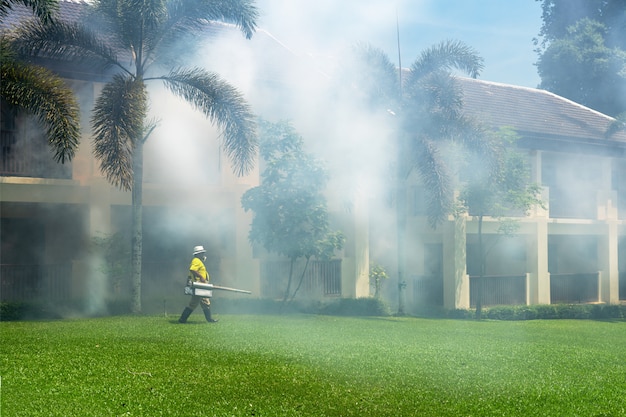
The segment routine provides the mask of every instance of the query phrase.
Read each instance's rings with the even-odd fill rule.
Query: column
[[[599,301],[610,304],[615,304],[619,303],[619,281],[618,258],[618,229],[617,220],[612,219],[607,222],[607,228],[606,233],[598,237],[598,266],[600,270],[600,286]]]
[[[444,308],[451,309],[468,309],[470,305],[469,282],[469,277],[466,272],[466,232],[467,214],[461,214],[452,221],[446,222],[443,226],[443,245],[444,259],[443,272]]]
[[[534,217],[534,222],[528,235],[527,244],[527,271],[529,275],[528,290],[527,298],[530,304],[550,304],[550,277],[548,269],[548,216],[549,210],[539,207],[535,210]],[[548,204],[548,191],[545,187],[541,197],[547,207]]]

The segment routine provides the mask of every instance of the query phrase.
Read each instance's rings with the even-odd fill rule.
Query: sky
[[[357,42],[366,42],[385,51],[394,63],[398,62],[398,27],[402,67],[409,67],[423,50],[445,40],[460,40],[474,48],[485,61],[485,67],[479,79],[536,88],[540,81],[536,68],[537,55],[534,51],[533,38],[537,37],[541,26],[541,3],[533,0],[263,0],[256,2],[260,12],[259,27],[269,32],[287,47],[297,53],[304,53],[316,58],[330,57],[336,59],[342,49]]]

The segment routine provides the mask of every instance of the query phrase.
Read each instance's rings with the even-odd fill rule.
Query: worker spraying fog
[[[197,282],[208,284],[210,278],[207,270],[204,264],[206,260],[206,251],[203,246],[195,246],[193,250],[193,257],[189,269],[188,286],[192,286],[192,283]],[[211,317],[210,302],[210,297],[204,297],[194,294],[193,293],[189,305],[184,310],[179,319],[179,323],[186,323],[189,316],[195,309],[199,305],[201,305],[206,320],[210,323],[216,323],[217,321]]]
[[[244,290],[214,285],[209,283],[209,275],[204,264],[206,260],[206,251],[203,246],[195,246],[193,252],[193,257],[189,269],[189,275],[187,285],[185,288],[185,294],[192,296],[190,303],[184,310],[179,319],[179,323],[186,323],[189,316],[195,309],[200,304],[206,319],[208,323],[216,323],[218,320],[212,318],[210,307],[210,299],[212,296],[212,289],[221,290],[240,293],[251,294],[251,291]]]

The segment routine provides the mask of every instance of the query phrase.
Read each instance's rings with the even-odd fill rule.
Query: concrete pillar
[[[527,297],[529,304],[550,304],[550,278],[548,268],[548,208],[544,209],[538,207],[535,212],[531,230],[528,235],[527,244],[527,271],[529,275],[528,284],[528,292]],[[545,188],[541,198],[547,206],[548,198],[548,190]]]
[[[110,296],[109,291],[111,286],[104,271],[104,260],[99,253],[90,253],[87,260],[78,271],[78,279],[83,281],[84,295],[84,300],[86,300],[86,311],[92,314],[98,314],[106,311],[106,301]],[[112,233],[111,226],[111,187],[103,177],[93,177],[89,182],[89,232],[90,238],[107,236]]]
[[[352,218],[354,222],[354,233],[355,247],[354,251],[355,267],[354,273],[355,275],[355,295],[357,298],[362,297],[370,296],[369,268],[369,209],[367,199],[361,197],[354,208],[354,214]]]
[[[338,213],[330,217],[341,219],[341,224],[334,228],[342,231],[346,237],[343,255],[341,272],[342,278],[342,297],[355,298],[368,297],[370,294],[369,271],[369,211],[367,199],[363,196],[357,195],[354,199],[352,208],[349,213],[340,214]],[[336,206],[335,210],[342,210],[341,206]]]
[[[598,243],[598,263],[600,271],[600,284],[599,301],[611,304],[617,304],[619,301],[619,280],[618,257],[618,240],[619,242],[617,220],[613,219],[607,221],[607,232],[603,235],[599,236]]]
[[[466,272],[466,232],[467,214],[457,216],[453,221],[446,222],[443,227],[443,251],[444,255],[443,274],[444,308],[451,309],[468,309],[470,305],[469,282],[469,277]]]
[[[234,221],[235,233],[235,250],[236,258],[228,260],[223,266],[225,275],[230,277],[229,285],[238,288],[244,289],[252,291],[252,297],[261,297],[260,263],[259,259],[254,258],[253,250],[248,238],[252,217],[252,212],[246,213],[240,205],[241,197],[246,190],[243,186],[240,192],[236,193],[237,197],[234,203],[235,217]]]

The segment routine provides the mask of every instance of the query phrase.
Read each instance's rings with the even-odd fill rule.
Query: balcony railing
[[[0,163],[0,176],[37,177],[35,178],[72,179],[72,168],[71,163],[67,162],[63,164],[55,162],[52,154],[47,143],[36,144],[28,140],[17,141],[13,131],[2,131],[0,137],[0,148],[1,152]]]
[[[549,218],[568,218],[593,219],[597,219],[597,190],[586,190],[574,189],[552,186],[549,190]]]
[[[300,288],[298,294],[305,297],[334,297],[341,296],[342,287],[341,284],[341,260],[333,260],[329,261],[310,261]],[[264,297],[277,298],[282,298],[287,287],[290,265],[289,261],[267,261],[262,263],[261,268],[261,292]],[[304,262],[298,262],[294,268],[292,283],[290,291],[293,292],[298,286],[304,265]]]
[[[526,275],[516,275],[512,276],[482,276],[482,306],[509,305],[525,305],[527,301],[527,279]],[[470,305],[475,308],[478,297],[479,285],[479,277],[475,276],[470,276]]]
[[[591,273],[569,274],[550,274],[550,292],[552,304],[565,303],[586,303],[599,301],[599,283],[600,277],[598,272]]]
[[[413,299],[416,306],[443,306],[443,276],[428,275],[430,276],[415,276],[413,279]]]
[[[42,300],[56,302],[69,300],[71,297],[72,264],[42,265],[32,265],[0,264],[0,300],[4,302],[11,301],[38,301]]]

